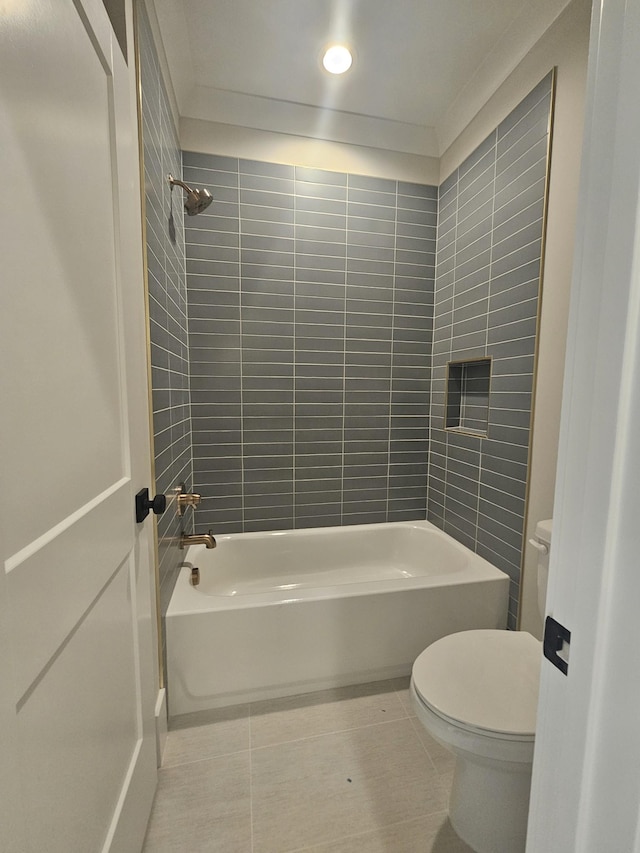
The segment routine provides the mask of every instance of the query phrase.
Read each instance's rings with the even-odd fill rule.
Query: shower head
[[[171,175],[168,175],[168,181],[172,188],[176,185],[181,187],[186,193],[184,208],[187,215],[194,216],[204,211],[211,203],[213,198],[209,192],[205,189],[193,189],[183,182],[175,178]]]

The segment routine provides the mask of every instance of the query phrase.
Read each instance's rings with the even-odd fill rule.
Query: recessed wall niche
[[[467,361],[449,362],[447,366],[446,402],[445,415],[445,429],[481,436],[487,436],[489,413],[489,398],[491,371],[491,358],[481,358]]]

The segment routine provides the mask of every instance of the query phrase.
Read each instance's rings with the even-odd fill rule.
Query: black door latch
[[[543,645],[543,650],[544,656],[562,672],[566,675],[568,671],[569,648],[571,635],[570,631],[550,616],[546,616]]]

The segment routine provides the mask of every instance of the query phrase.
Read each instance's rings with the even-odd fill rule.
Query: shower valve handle
[[[177,496],[177,512],[179,516],[182,516],[186,508],[190,506],[195,509],[201,502],[201,495],[184,491],[184,484],[181,484],[182,491]]]

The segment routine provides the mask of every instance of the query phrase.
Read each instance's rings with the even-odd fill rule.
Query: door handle
[[[153,499],[150,499],[148,488],[144,488],[137,493],[135,497],[135,514],[137,523],[141,523],[148,516],[150,511],[157,515],[163,514],[166,509],[166,496],[163,494],[156,494]]]

